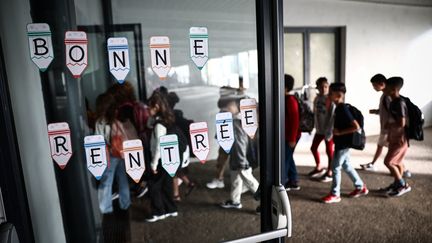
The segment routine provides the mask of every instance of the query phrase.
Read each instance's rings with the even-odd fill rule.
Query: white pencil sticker
[[[88,169],[93,175],[97,180],[100,180],[104,172],[107,167],[107,160],[106,145],[104,137],[101,135],[94,135],[90,136],[86,136],[84,139],[84,144],[86,156],[87,166]]]
[[[240,101],[240,105],[241,117],[242,127],[248,135],[249,137],[253,139],[257,130],[258,126],[257,111],[257,105],[256,100],[252,98],[253,99],[243,99]]]
[[[226,153],[230,153],[235,138],[234,137],[233,124],[232,113],[228,112],[222,112],[224,113],[220,113],[216,114],[216,129],[217,139],[219,144]]]
[[[45,23],[35,23],[33,24],[28,24],[27,27],[28,43],[29,41],[29,48],[31,59],[36,65],[40,71],[44,72],[48,67],[54,58],[54,55],[51,36],[52,36],[49,25]]]
[[[65,41],[64,39],[65,44],[66,56],[66,64],[68,68],[71,72],[74,78],[79,78],[87,66],[88,62],[87,45],[87,36],[85,32],[81,31],[67,31],[65,35]]]
[[[123,143],[123,149],[125,164],[126,171],[129,176],[136,182],[134,183],[139,183],[142,176],[145,170],[145,163],[143,149],[142,142],[139,138],[135,140],[131,140],[125,141]]]
[[[48,133],[52,159],[58,164],[61,169],[64,169],[72,156],[72,147],[71,143],[70,130],[68,125],[65,121],[60,123],[54,123],[48,124]]]
[[[208,60],[208,32],[206,27],[192,27],[191,26],[189,36],[190,34],[190,51],[191,59],[200,70],[202,69]]]
[[[200,161],[203,165],[206,161],[210,150],[209,141],[208,131],[208,127],[206,122],[198,122],[190,124],[190,135],[192,150],[194,154]]]
[[[167,75],[171,68],[170,53],[170,47],[169,38],[166,36],[154,36],[150,38],[150,48],[151,56],[152,70],[156,73],[158,77],[162,80],[166,79]]]
[[[117,38],[109,38],[107,42],[108,53],[109,57],[109,67],[112,74],[120,84],[122,84],[130,70],[129,54],[128,43],[127,39],[123,37]]]
[[[161,156],[162,166],[167,172],[171,177],[174,177],[181,163],[180,160],[179,148],[178,139],[177,135],[164,135],[166,136],[162,136],[159,138],[160,144],[160,150]]]

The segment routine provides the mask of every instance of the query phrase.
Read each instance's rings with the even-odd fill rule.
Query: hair
[[[108,93],[112,94],[118,107],[128,102],[132,102],[136,101],[135,92],[134,93],[134,88],[130,82],[127,81],[122,84],[116,83],[111,86],[108,90]]]
[[[316,81],[316,85],[317,87],[321,85],[323,83],[328,83],[328,81],[326,77],[319,77]]]
[[[370,82],[371,80],[371,83],[375,84],[378,83],[385,83],[386,81],[386,77],[382,74],[379,73],[375,75],[371,78]]]
[[[344,83],[337,82],[339,83],[332,83],[330,86],[330,91],[333,92],[341,92],[345,94],[346,92],[346,87]]]
[[[114,121],[115,117],[115,100],[113,96],[109,93],[106,92],[99,95],[96,100],[96,117],[99,118],[103,118],[110,124]]]
[[[175,92],[170,92],[169,94],[168,92],[167,99],[168,103],[170,107],[170,108],[174,109],[175,106],[180,100],[178,96]]]
[[[293,89],[294,83],[294,79],[291,75],[287,74],[285,74],[284,77],[285,84],[285,88],[289,91],[291,91]]]
[[[117,119],[121,122],[125,122],[128,120],[129,120],[135,125],[134,111],[134,107],[129,103],[126,103],[118,108],[117,113]]]
[[[390,87],[394,87],[398,89],[399,91],[403,86],[404,82],[403,78],[399,77],[392,77],[388,79],[387,79],[385,83],[386,83],[386,86]]]
[[[156,115],[159,116],[161,122],[166,126],[170,126],[175,123],[175,117],[173,112],[170,106],[169,105],[165,95],[158,91],[155,91],[149,99],[148,103],[149,107],[154,107],[157,105],[159,106],[159,110]]]

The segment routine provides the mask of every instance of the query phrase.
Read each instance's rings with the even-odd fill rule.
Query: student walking
[[[330,193],[321,200],[325,203],[336,203],[341,201],[340,193],[341,179],[341,169],[343,169],[348,175],[354,184],[355,190],[348,195],[353,198],[367,195],[369,191],[364,183],[356,171],[352,166],[350,162],[350,145],[352,142],[352,134],[361,128],[359,124],[354,118],[349,109],[348,105],[344,103],[344,98],[346,91],[345,85],[342,83],[332,83],[330,86],[330,96],[332,101],[336,104],[335,115],[335,119],[333,133],[335,148],[334,159],[333,157],[332,165],[333,179]]]
[[[316,81],[316,85],[319,92],[314,101],[314,105],[313,110],[314,110],[315,128],[315,133],[311,147],[311,151],[313,155],[315,160],[316,166],[308,175],[312,178],[317,178],[321,177],[319,181],[325,182],[329,182],[332,180],[331,163],[333,158],[334,148],[333,137],[332,130],[333,132],[334,114],[335,106],[328,96],[329,88],[329,83],[325,77],[321,77]],[[318,151],[318,147],[323,140],[324,140],[326,148],[326,152],[328,157],[328,165],[327,170],[323,167],[321,165],[320,155]]]

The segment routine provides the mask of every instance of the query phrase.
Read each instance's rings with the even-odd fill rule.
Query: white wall
[[[284,0],[284,26],[346,26],[346,66],[347,102],[351,103],[359,108],[365,116],[365,128],[368,135],[379,133],[379,121],[377,116],[368,115],[368,109],[377,108],[380,95],[371,88],[370,79],[375,73],[383,73],[386,77],[399,76],[404,77],[405,83],[401,93],[409,97],[424,111],[426,118],[426,125],[432,125],[432,97],[431,93],[432,69],[430,59],[432,55],[432,8],[370,3],[363,3],[347,1],[327,0]]]
[[[54,242],[58,243],[65,242],[65,237],[53,164],[50,154],[47,132],[47,126],[39,72],[37,68],[31,61],[29,57],[28,44],[26,33],[26,24],[32,22],[30,15],[30,8],[28,0],[9,0],[0,2],[0,35],[2,39],[2,43],[13,110],[20,154],[28,199],[34,235],[36,242]]]

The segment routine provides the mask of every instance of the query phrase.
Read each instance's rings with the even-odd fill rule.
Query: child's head
[[[344,101],[344,97],[346,92],[346,88],[344,83],[332,83],[330,86],[330,98],[333,102],[337,104],[345,102]]]
[[[227,103],[226,110],[227,112],[231,112],[234,115],[238,114],[240,111],[239,107],[239,103],[238,100],[232,99],[234,100],[232,100]]]
[[[387,95],[393,97],[391,98],[397,97],[399,96],[399,92],[400,90],[403,86],[404,81],[403,80],[401,77],[392,77],[386,80],[386,82],[384,92]]]
[[[134,124],[135,124],[134,111],[133,107],[131,104],[127,103],[125,104],[120,106],[117,111],[117,119],[121,122],[125,122],[128,120]]]
[[[329,85],[328,81],[326,77],[319,77],[316,82],[316,86],[318,90],[320,95],[327,95],[329,91]]]
[[[165,95],[159,92],[160,91],[155,91],[149,99],[148,104],[149,108],[149,112],[151,116],[158,116],[165,124],[166,125],[170,125],[174,123],[175,122],[175,118],[172,109],[169,107],[168,102]]]
[[[97,97],[96,102],[96,114],[98,118],[104,118],[109,122],[110,122],[114,119],[115,115],[115,101],[114,96],[107,92],[102,94],[101,94]]]
[[[294,79],[291,75],[287,74],[284,75],[285,87],[285,93],[286,93],[290,92],[293,88],[294,84]]]
[[[371,81],[373,88],[377,91],[383,91],[385,87],[386,77],[384,75],[380,74],[377,74],[373,76],[370,81]]]

